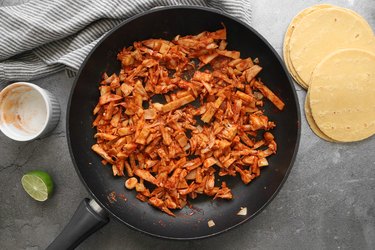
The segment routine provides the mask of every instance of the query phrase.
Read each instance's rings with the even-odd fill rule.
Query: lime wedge
[[[43,171],[37,171],[39,170],[35,171],[32,171],[27,173],[22,177],[21,182],[24,189],[32,198],[38,201],[44,201],[48,199],[51,195],[53,191],[53,184],[51,176],[47,173]]]

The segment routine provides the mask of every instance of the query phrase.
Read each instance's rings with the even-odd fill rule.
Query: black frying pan
[[[93,232],[108,222],[107,215],[117,219],[130,227],[154,236],[171,239],[196,239],[215,235],[228,230],[244,222],[258,214],[275,196],[285,181],[293,164],[299,143],[300,131],[300,113],[294,87],[278,55],[265,39],[249,26],[227,15],[212,9],[197,7],[169,7],[152,10],[127,20],[109,33],[91,52],[81,67],[70,96],[67,115],[67,135],[70,151],[77,173],[93,198],[90,203],[88,199],[84,200],[65,229],[51,245],[49,249],[62,249],[74,247]],[[259,58],[263,70],[259,77],[286,103],[284,111],[280,112],[271,104],[265,104],[266,114],[278,125],[273,132],[278,144],[277,154],[269,157],[269,166],[262,169],[261,176],[248,185],[244,185],[239,178],[230,178],[226,181],[232,189],[234,197],[232,201],[220,200],[213,201],[208,197],[201,197],[191,202],[192,207],[176,211],[176,217],[172,217],[135,198],[136,193],[125,190],[123,178],[112,177],[111,167],[102,167],[101,158],[89,149],[95,142],[93,136],[95,131],[92,127],[93,118],[92,111],[98,100],[99,95],[98,86],[103,72],[119,72],[120,64],[116,59],[117,53],[125,46],[131,45],[133,41],[155,38],[171,39],[177,35],[197,34],[203,31],[213,31],[222,28],[221,22],[225,24],[228,34],[229,49],[241,51],[241,57]],[[241,207],[247,207],[247,216],[238,216],[237,213]],[[216,225],[208,228],[207,222],[212,219]]]

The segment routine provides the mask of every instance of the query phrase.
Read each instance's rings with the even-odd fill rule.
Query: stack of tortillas
[[[292,21],[285,35],[283,52],[285,62],[289,71],[297,83],[308,91],[305,102],[305,110],[306,118],[312,130],[320,137],[328,141],[347,142],[363,140],[375,134],[375,38],[372,29],[363,17],[351,10],[324,4],[308,8],[299,13]]]

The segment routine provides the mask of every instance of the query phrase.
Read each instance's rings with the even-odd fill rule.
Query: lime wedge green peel
[[[38,201],[44,201],[48,199],[51,195],[53,191],[53,184],[51,176],[47,173],[43,171],[32,171],[27,173],[22,177],[21,182],[24,189],[32,198]]]

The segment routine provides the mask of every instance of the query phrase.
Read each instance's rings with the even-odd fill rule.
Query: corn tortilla
[[[339,49],[354,48],[363,49],[375,52],[375,41],[373,32],[366,20],[349,10],[342,8],[334,7],[336,8],[319,8],[303,17],[294,28],[289,41],[289,46],[290,68],[293,68],[301,80],[308,86],[311,78],[311,74],[318,63],[329,54]]]
[[[316,67],[312,75],[311,83],[309,89],[311,113],[314,120],[319,129],[327,136],[337,141],[345,142],[358,141],[369,137],[375,133],[375,54],[365,50],[357,49],[344,49],[332,53],[322,60]]]
[[[287,68],[290,73],[295,81],[302,87],[306,90],[308,88],[307,84],[305,84],[294,69],[292,63],[290,62],[289,51],[289,44],[290,38],[292,35],[294,29],[298,24],[300,20],[313,11],[319,9],[335,7],[333,5],[325,4],[321,4],[319,5],[315,5],[305,9],[298,13],[293,19],[289,25],[286,32],[284,37],[283,48],[283,57]]]
[[[334,142],[334,140],[325,135],[319,128],[316,124],[312,116],[311,112],[310,103],[309,92],[307,92],[305,99],[305,106],[304,104],[305,116],[307,121],[312,131],[319,137],[325,140],[330,142]]]

